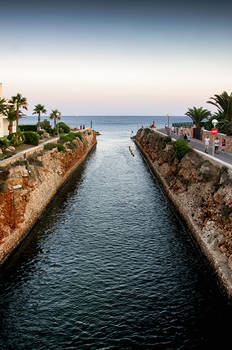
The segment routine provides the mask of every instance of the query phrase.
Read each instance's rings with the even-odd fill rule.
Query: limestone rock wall
[[[224,166],[216,165],[203,157],[195,151],[191,150],[179,161],[176,156],[173,145],[168,138],[148,129],[139,129],[136,138],[136,143],[148,161],[154,173],[160,178],[167,193],[188,224],[202,250],[216,271],[220,281],[228,296],[232,298],[232,172]]]
[[[59,188],[86,157],[96,143],[96,132],[88,130],[83,135],[82,141],[78,138],[73,141],[72,146],[65,144],[65,152],[58,152],[57,148],[50,150],[42,150],[31,152],[24,157],[20,156],[4,166],[0,166],[0,264],[4,262],[9,255],[29,231],[32,226],[42,213]],[[22,188],[13,191],[12,187],[20,184]]]

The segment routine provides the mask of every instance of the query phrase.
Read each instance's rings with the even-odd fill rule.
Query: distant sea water
[[[106,132],[114,132],[119,130],[118,126],[121,126],[120,131],[128,136],[132,132],[130,131],[136,132],[142,125],[147,126],[151,125],[154,120],[156,127],[161,127],[168,123],[168,119],[167,116],[62,116],[60,121],[64,122],[71,127],[76,127],[84,124],[87,129],[90,125],[92,119],[92,125],[95,130],[103,133]],[[21,119],[19,124],[37,124],[37,116],[28,116]],[[190,118],[186,116],[170,116],[170,125],[175,122],[186,122],[190,121]],[[45,119],[50,119],[46,116],[41,118],[41,122]],[[53,122],[51,119],[51,123],[53,126]]]

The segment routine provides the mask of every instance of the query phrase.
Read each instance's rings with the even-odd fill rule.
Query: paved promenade
[[[219,151],[219,154],[215,154],[213,158],[216,160],[220,160],[221,161],[229,164],[232,165],[232,153],[226,152],[222,153],[224,152]],[[192,148],[202,152],[206,155],[205,150],[204,142],[203,144],[200,140],[194,139],[191,138],[190,142],[189,143]],[[157,128],[156,130],[165,134],[166,136],[167,134],[165,128]],[[181,137],[175,134],[171,134],[170,136],[176,139]],[[212,146],[210,146],[209,149],[209,156],[212,156]]]

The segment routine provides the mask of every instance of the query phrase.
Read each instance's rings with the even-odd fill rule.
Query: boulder
[[[10,145],[7,149],[6,147],[6,151],[10,152],[14,152],[15,151],[15,147],[11,146]]]

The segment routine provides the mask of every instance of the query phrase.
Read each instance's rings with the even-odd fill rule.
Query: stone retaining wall
[[[176,158],[172,142],[166,144],[165,137],[154,131],[147,129],[140,129],[137,134],[135,142],[148,162],[152,170],[162,183],[169,197],[185,220],[194,236],[196,241],[204,254],[215,271],[223,291],[227,294],[228,298],[232,299],[232,185],[232,171],[223,166],[213,163],[193,150],[187,153],[180,161]]]
[[[73,141],[72,147],[69,147],[67,143],[65,147],[66,152],[58,152],[57,148],[47,151],[43,151],[43,146],[33,149],[14,159],[9,158],[1,164],[0,173],[0,185],[4,183],[4,189],[0,187],[0,265],[2,265],[13,251],[27,235],[31,228],[44,211],[51,200],[58,190],[78,166],[84,161],[88,154],[96,144],[96,134],[93,130],[84,131],[82,141],[78,138]],[[14,185],[20,185],[21,188],[14,190]]]

